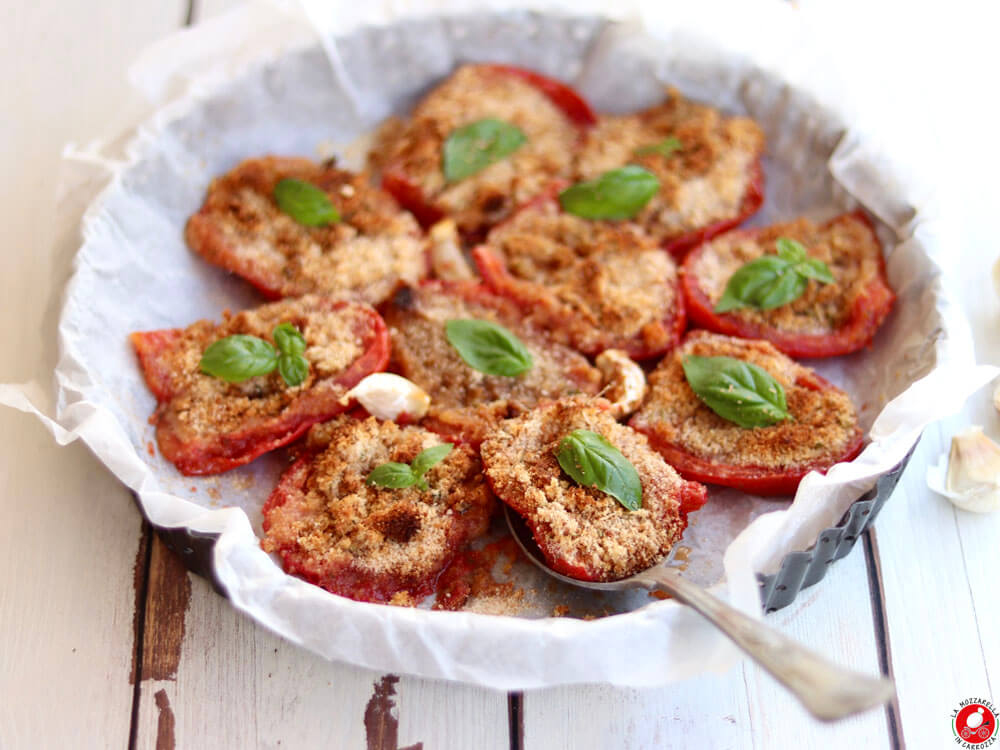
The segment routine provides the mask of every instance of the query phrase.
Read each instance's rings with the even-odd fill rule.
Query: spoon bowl
[[[602,591],[617,591],[634,588],[664,591],[680,602],[689,606],[704,617],[789,690],[817,718],[826,721],[836,720],[889,702],[895,695],[893,683],[889,679],[872,677],[843,668],[799,644],[778,631],[732,607],[702,588],[683,578],[677,568],[671,566],[667,560],[627,578],[609,582],[594,582],[575,579],[556,572],[547,564],[524,521],[505,504],[503,510],[511,535],[529,560],[552,577],[567,584]]]

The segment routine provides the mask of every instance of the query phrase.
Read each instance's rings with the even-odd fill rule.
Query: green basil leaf
[[[808,280],[796,272],[795,266],[788,266],[773,283],[758,289],[753,300],[754,306],[762,310],[774,309],[794,300],[801,296],[807,288]]]
[[[440,462],[449,455],[453,448],[453,443],[444,443],[424,450],[417,455],[410,464],[413,471],[417,476],[422,478],[425,473],[431,468]]]
[[[684,358],[682,364],[687,381],[698,398],[721,417],[744,428],[765,427],[789,419],[784,388],[769,373],[754,364],[730,357],[704,357],[689,355]]]
[[[206,348],[200,361],[200,368],[202,372],[222,379],[232,383],[241,382],[255,376],[267,374],[274,370],[277,364],[277,355],[274,348],[269,342],[254,336],[243,334],[237,334],[217,340]]]
[[[808,255],[804,246],[796,240],[786,237],[780,237],[776,241],[778,256],[791,263],[799,263],[805,260]]]
[[[456,129],[448,137],[445,141],[442,154],[442,167],[446,180],[450,182],[458,181],[473,175],[490,165],[512,154],[527,141],[525,134],[517,127],[500,119],[486,118]]]
[[[279,181],[274,188],[273,196],[280,210],[302,225],[318,227],[341,221],[339,213],[323,190],[306,181],[290,178]]]
[[[744,307],[758,307],[758,299],[767,293],[769,289],[778,283],[780,278],[790,267],[788,262],[776,256],[761,256],[743,265],[731,276],[721,298],[714,308],[715,312],[721,313]]]
[[[282,354],[278,356],[277,367],[281,376],[288,385],[294,387],[302,384],[308,376],[309,370],[309,366],[308,362],[302,355],[296,354]]]
[[[642,484],[635,468],[622,453],[600,434],[586,430],[578,429],[568,434],[560,441],[556,454],[559,465],[572,479],[582,486],[593,487],[615,498],[627,509],[633,511],[642,507]]]
[[[827,264],[820,260],[815,258],[809,258],[796,265],[796,271],[801,275],[807,278],[813,279],[826,284],[834,283],[835,280]]]
[[[386,488],[395,489],[407,488],[416,484],[419,478],[412,470],[409,465],[396,462],[388,462],[375,467],[368,475],[366,479],[367,484]]]
[[[658,143],[644,146],[638,148],[633,151],[635,156],[643,156],[653,154],[658,154],[666,157],[682,148],[682,143],[677,137],[671,136],[666,138]]]
[[[484,320],[472,319],[448,320],[445,326],[447,340],[466,363],[475,369],[486,374],[513,377],[520,375],[530,369],[533,364],[532,356],[525,346],[512,332],[500,325]]]
[[[272,336],[278,349],[281,353],[291,355],[295,354],[300,355],[304,353],[306,348],[306,342],[301,332],[291,323],[286,322],[280,324],[273,329]]]
[[[644,168],[634,165],[626,166],[606,172],[596,179],[577,183],[559,193],[559,201],[564,210],[579,217],[597,220],[619,220],[633,218],[659,190],[660,182],[656,176]]]

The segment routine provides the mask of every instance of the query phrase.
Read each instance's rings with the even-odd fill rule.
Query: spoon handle
[[[890,680],[872,677],[840,667],[761,622],[742,613],[670,569],[661,567],[652,569],[636,577],[637,583],[662,589],[704,616],[791,692],[817,718],[828,721],[844,717],[887,702],[894,697],[894,686]]]

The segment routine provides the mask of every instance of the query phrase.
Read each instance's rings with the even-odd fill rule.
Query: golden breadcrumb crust
[[[330,164],[318,165],[308,159],[272,157],[249,159],[211,183],[203,207],[188,222],[185,236],[190,247],[208,261],[244,277],[272,298],[322,292],[376,304],[388,297],[401,282],[413,283],[427,274],[426,243],[413,216],[399,209],[389,195],[370,185],[369,175],[340,170]],[[306,181],[324,190],[339,213],[342,221],[321,227],[304,226],[280,210],[273,196],[275,185],[285,177]]]
[[[669,354],[649,377],[649,391],[643,404],[629,423],[648,435],[654,443],[671,444],[707,461],[729,467],[749,466],[792,471],[844,453],[858,436],[858,417],[854,406],[846,393],[822,380],[812,371],[784,355],[767,342],[734,338],[702,331],[692,331],[680,347]],[[682,359],[689,355],[708,357],[721,356],[737,358],[759,366],[775,378],[784,388],[790,419],[771,426],[745,429],[719,416],[695,396],[683,373]]]
[[[686,522],[681,514],[682,496],[698,485],[686,481],[649,446],[645,436],[615,421],[604,400],[579,396],[545,404],[517,418],[501,422],[483,443],[481,452],[487,477],[496,494],[526,520],[547,560],[558,570],[577,570],[592,580],[612,580],[626,577],[651,566],[667,555],[682,534]],[[577,429],[591,430],[607,438],[636,468],[642,484],[642,508],[631,512],[610,495],[591,487],[582,487],[563,472],[555,454],[564,436]]]

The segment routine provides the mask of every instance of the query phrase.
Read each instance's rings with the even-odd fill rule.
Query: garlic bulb
[[[612,402],[612,413],[617,420],[637,410],[647,391],[645,374],[639,365],[632,360],[625,351],[610,349],[604,351],[596,357],[595,364],[602,374],[604,387],[603,396]]]
[[[384,420],[397,420],[402,414],[415,421],[421,419],[427,412],[430,402],[429,395],[412,382],[398,375],[383,372],[369,375],[363,379],[341,399],[341,403],[346,403],[352,398],[357,400],[371,415]]]
[[[1000,510],[1000,447],[986,436],[978,425],[953,436],[945,470],[944,458],[928,470],[927,482],[931,489],[945,496],[956,506],[965,510],[982,513]]]

